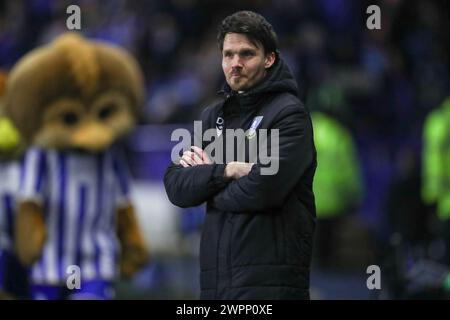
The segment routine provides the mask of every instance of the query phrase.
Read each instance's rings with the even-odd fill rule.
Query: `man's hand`
[[[184,167],[188,167],[193,166],[205,164],[213,164],[213,163],[208,156],[205,151],[204,151],[200,148],[196,146],[191,146],[191,151],[185,151],[182,156],[180,160],[180,164]]]
[[[180,164],[184,167],[190,167],[205,164],[213,164],[213,163],[204,150],[196,146],[191,146],[191,151],[185,151],[182,156],[180,160]],[[224,177],[230,179],[235,179],[235,180],[247,175],[251,170],[254,163],[236,162],[231,162],[226,165],[224,173]]]
[[[224,175],[225,178],[234,179],[236,180],[244,176],[247,176],[251,170],[254,163],[238,162],[231,162],[227,164],[225,168]]]

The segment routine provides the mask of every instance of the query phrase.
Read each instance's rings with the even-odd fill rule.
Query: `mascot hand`
[[[40,258],[46,238],[46,229],[41,206],[31,201],[20,203],[15,226],[15,247],[19,260],[26,266],[30,266]]]
[[[149,262],[149,252],[146,245],[138,224],[134,209],[131,205],[126,206],[126,207],[118,209],[118,235],[121,245],[121,259],[120,263],[121,275],[125,278],[130,278],[142,267]]]

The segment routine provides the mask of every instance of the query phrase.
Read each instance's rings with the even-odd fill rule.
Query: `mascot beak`
[[[73,145],[74,147],[94,152],[98,152],[106,149],[111,145],[115,138],[113,131],[109,128],[103,125],[94,122],[82,126],[75,131],[72,136]]]

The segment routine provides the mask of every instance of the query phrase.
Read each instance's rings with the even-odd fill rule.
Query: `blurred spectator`
[[[360,172],[360,166],[353,140],[348,130],[337,121],[325,113],[313,112],[312,117],[314,128],[314,138],[317,152],[318,162],[314,183],[314,190],[318,222],[315,246],[316,257],[319,267],[328,268],[339,265],[338,253],[340,248],[339,235],[343,230],[341,226],[344,218],[348,217],[355,209],[363,198],[363,185]]]
[[[422,194],[423,198],[426,203],[435,207],[436,214],[440,221],[439,234],[445,241],[446,249],[446,255],[445,262],[450,265],[450,183],[450,98],[447,98],[438,109],[432,112],[426,120],[424,128],[424,136],[423,160],[424,164],[423,171],[423,183]]]

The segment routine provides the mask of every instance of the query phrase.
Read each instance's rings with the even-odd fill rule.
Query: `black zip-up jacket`
[[[196,206],[207,201],[207,212],[203,227],[200,248],[200,265],[201,299],[309,299],[309,279],[313,237],[315,225],[315,206],[312,186],[316,165],[316,154],[310,117],[308,112],[298,98],[298,90],[293,76],[283,61],[279,58],[277,63],[271,68],[262,83],[243,94],[234,93],[226,84],[222,99],[204,110],[201,117],[203,129],[215,128],[224,130],[242,128],[245,132],[251,127],[256,116],[264,116],[257,129],[279,129],[279,171],[273,175],[260,175],[261,165],[258,159],[248,175],[237,180],[224,180],[225,164],[201,165],[187,168],[174,164],[167,169],[164,180],[166,191],[171,202],[180,207]],[[224,121],[217,121],[220,116]],[[203,143],[204,149],[208,143]]]

